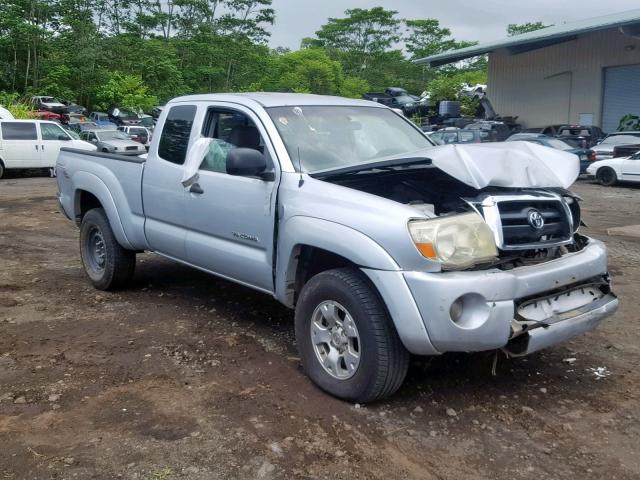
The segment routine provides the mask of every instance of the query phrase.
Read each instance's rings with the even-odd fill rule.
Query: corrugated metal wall
[[[623,35],[616,30],[610,30],[583,35],[574,40],[525,53],[512,55],[505,48],[491,53],[489,59],[488,96],[498,114],[504,116],[517,116],[524,127],[535,127],[558,123],[577,123],[581,114],[593,114],[594,124],[601,126],[604,68],[612,66],[640,64],[640,39]]]
[[[603,104],[602,127],[605,131],[615,131],[620,125],[620,119],[628,114],[633,114],[640,117],[640,65],[625,65],[627,66],[610,67],[605,69],[604,74],[604,83]]]

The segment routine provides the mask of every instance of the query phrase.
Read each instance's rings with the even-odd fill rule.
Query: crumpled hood
[[[579,158],[574,154],[527,142],[514,141],[498,143],[446,145],[425,149],[423,153],[427,158],[431,159],[434,166],[467,185],[479,189],[489,186],[519,188],[544,188],[556,187],[567,188],[577,180],[580,169]]]

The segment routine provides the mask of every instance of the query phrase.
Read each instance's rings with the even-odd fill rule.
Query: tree
[[[389,49],[401,39],[399,28],[401,23],[396,17],[397,11],[386,10],[381,7],[375,7],[371,9],[362,9],[358,8],[345,11],[346,18],[332,18],[316,32],[317,39],[314,46],[320,46],[324,48],[344,65],[346,72],[351,75],[357,75],[368,68],[372,58],[383,53]]]
[[[321,49],[305,49],[274,57],[271,70],[255,87],[260,90],[306,93],[327,94],[333,94],[338,90],[341,80],[342,70],[339,62],[331,60]]]
[[[434,19],[426,19],[422,20],[406,20],[407,34],[405,37],[405,43],[407,51],[411,54],[412,59],[422,58],[450,50],[463,48],[474,45],[477,42],[455,41],[451,36],[451,31],[447,28],[441,27],[438,20]]]
[[[553,26],[553,24],[547,25],[540,21],[534,22],[529,22],[522,24],[509,24],[507,27],[507,32],[508,36],[518,35],[534,31]]]
[[[143,82],[141,76],[114,72],[108,75],[108,79],[104,85],[100,86],[96,92],[97,104],[99,108],[106,110],[114,106],[136,111],[143,110],[149,110],[158,103],[156,96],[148,94],[148,88]]]

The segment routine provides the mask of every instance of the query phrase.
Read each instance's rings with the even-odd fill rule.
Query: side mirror
[[[267,163],[265,155],[258,150],[247,148],[234,148],[228,152],[226,160],[226,169],[228,174],[236,176],[258,177],[266,181],[273,181],[275,178],[273,172],[267,172]]]
[[[58,140],[65,141],[69,141],[70,139],[67,135],[61,134],[59,135],[58,136]]]

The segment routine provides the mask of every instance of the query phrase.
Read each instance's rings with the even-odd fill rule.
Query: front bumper
[[[365,270],[379,290],[388,307],[402,341],[412,353],[423,354],[442,353],[450,351],[481,351],[507,347],[512,335],[512,324],[517,306],[521,300],[541,297],[565,287],[576,286],[607,275],[607,250],[602,242],[591,239],[581,251],[567,254],[561,258],[537,265],[522,267],[507,271],[497,270],[429,273],[425,272],[372,272]],[[545,328],[532,329],[518,340],[522,344],[526,335],[530,336],[527,345],[514,350],[513,354],[525,354],[565,340],[591,329],[617,309],[618,300],[612,295],[606,295],[601,302],[593,302],[576,311],[575,316],[563,316],[563,320]],[[462,298],[466,311],[457,321],[452,320],[451,309],[455,301]],[[420,318],[413,318],[408,301],[415,305]],[[400,274],[404,282],[398,282],[394,274]],[[399,297],[405,300],[403,306],[397,306]],[[411,292],[407,296],[403,288]]]
[[[586,332],[594,328],[603,320],[614,313],[618,307],[618,299],[614,294],[610,293],[602,298],[576,310],[571,317],[545,327],[540,327],[530,330],[526,333],[515,338],[506,345],[505,350],[512,356],[523,356],[548,347],[554,344],[562,342]]]

